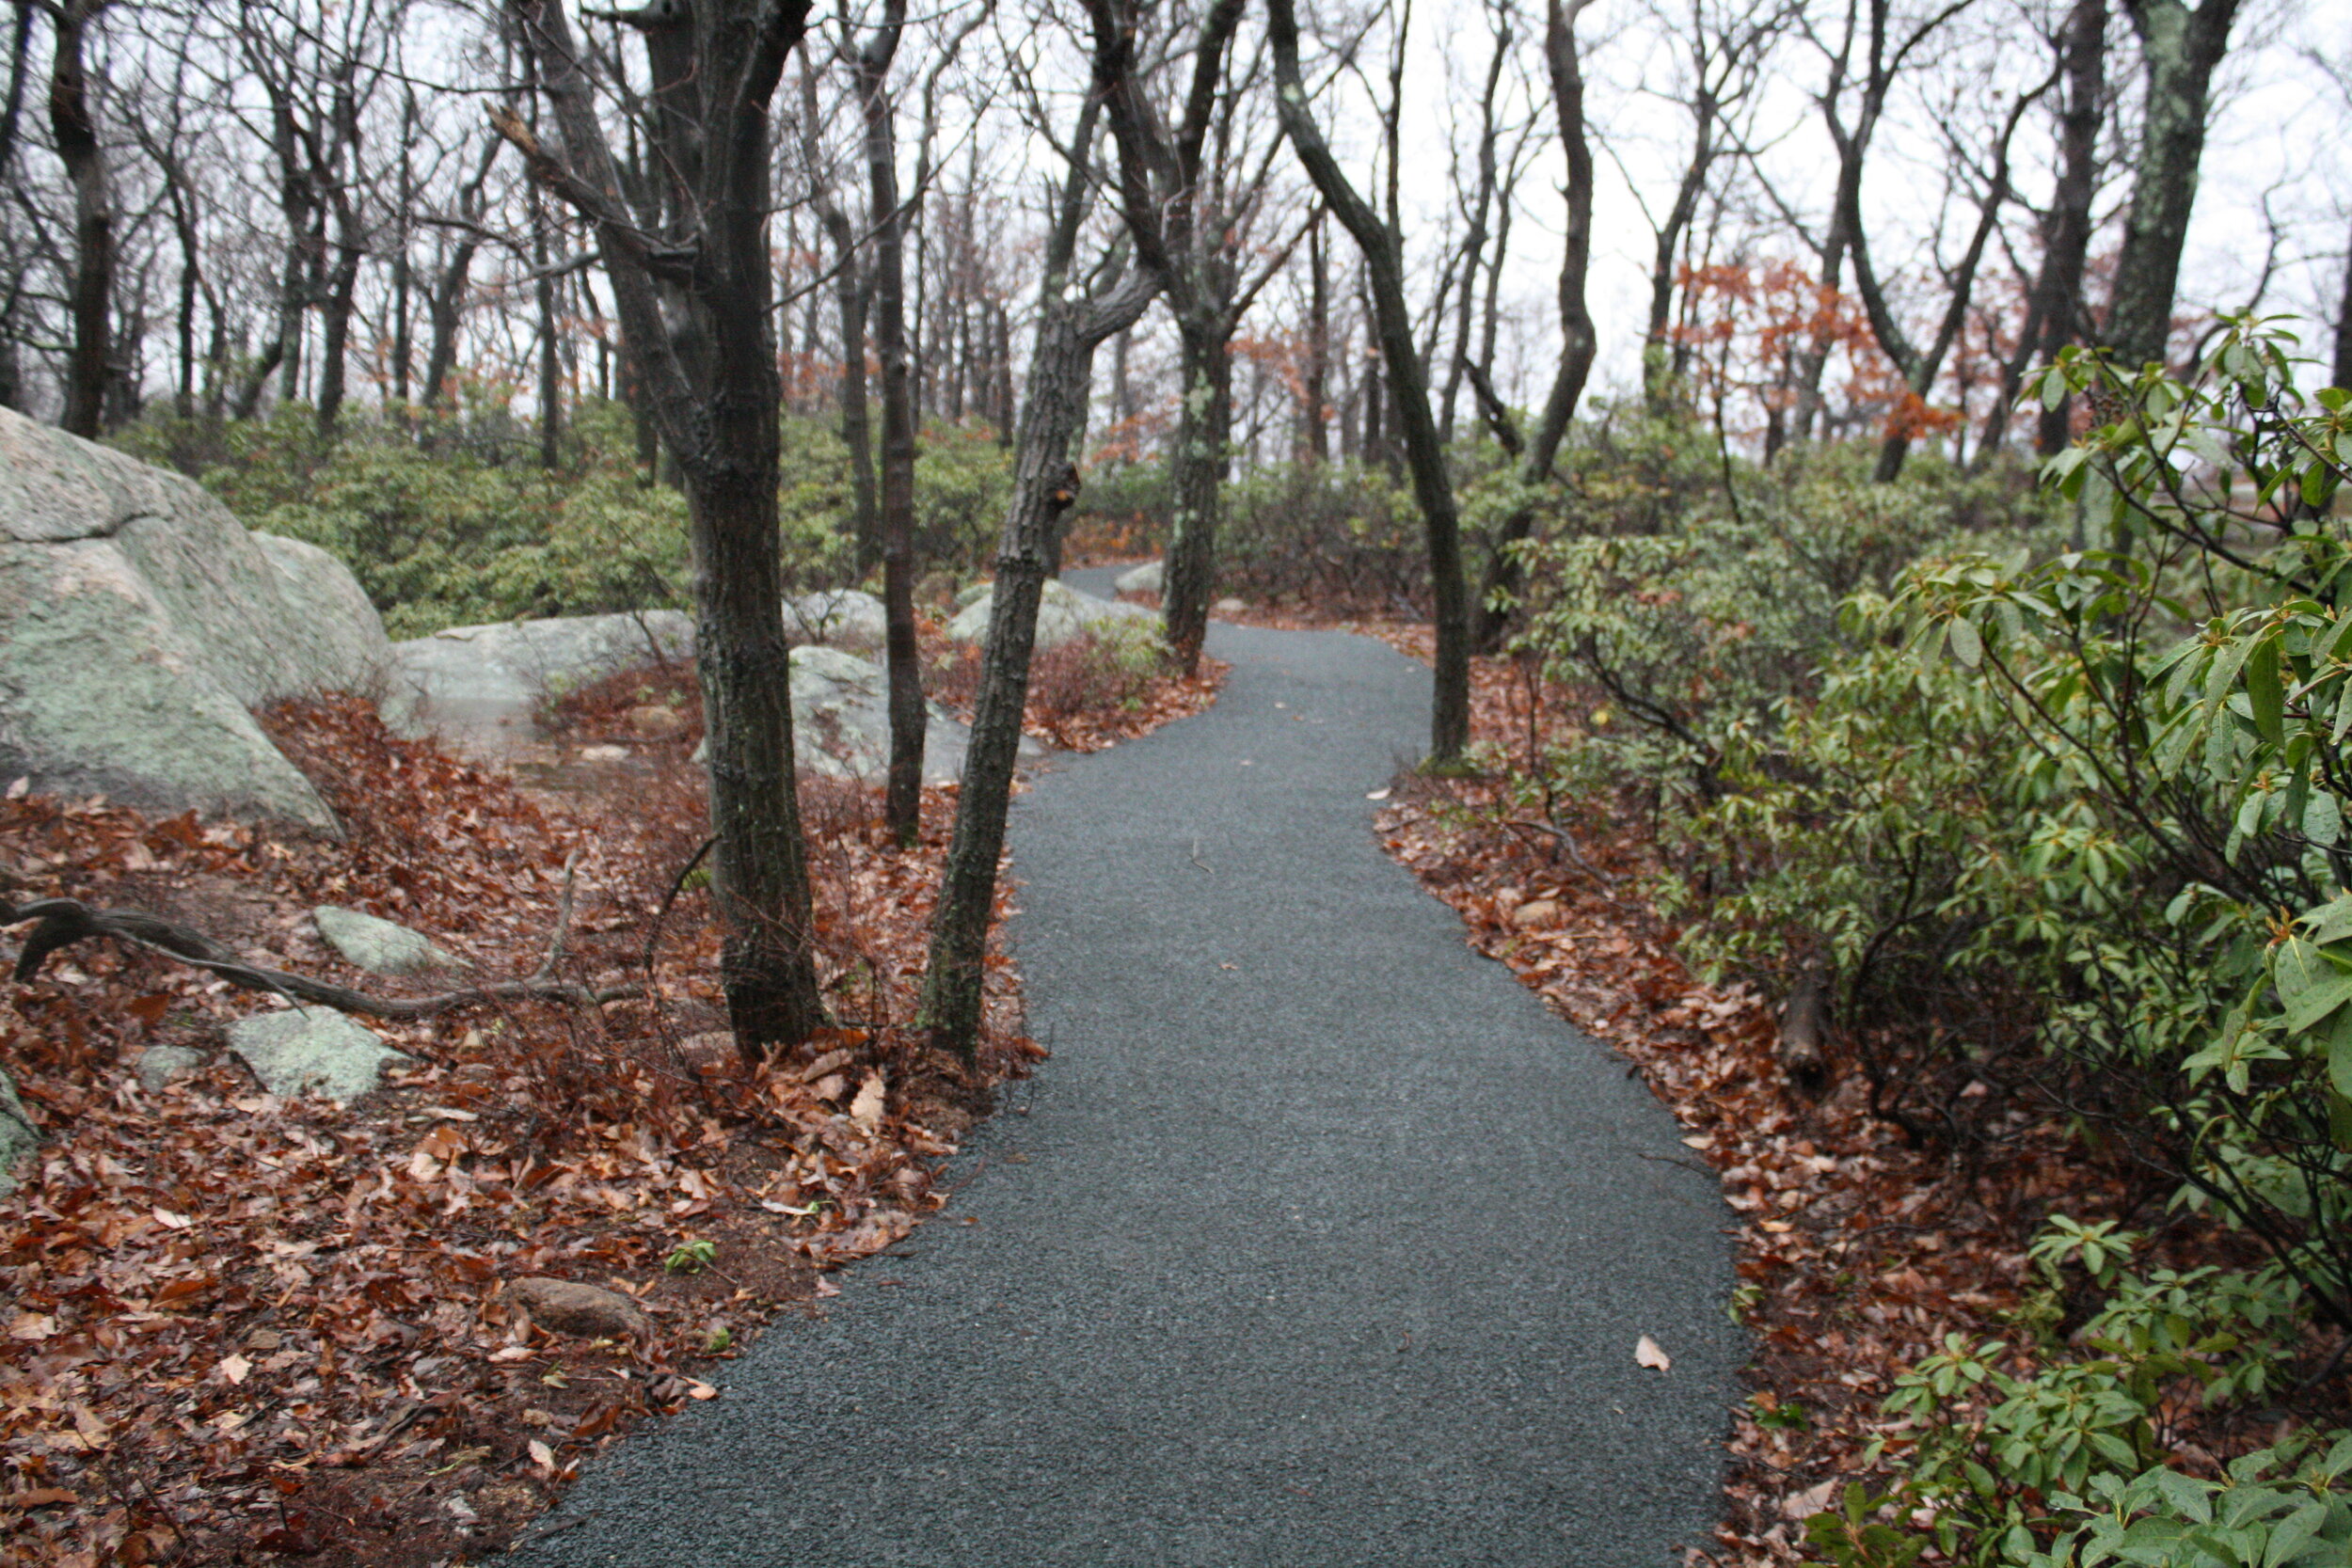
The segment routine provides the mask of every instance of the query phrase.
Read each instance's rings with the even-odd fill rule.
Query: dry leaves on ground
[[[206,931],[256,961],[353,982],[309,927],[311,905],[340,902],[421,927],[491,975],[529,974],[543,958],[569,861],[578,868],[567,975],[650,979],[654,997],[585,1011],[535,1003],[378,1028],[413,1063],[351,1106],[268,1097],[219,1045],[224,1023],[268,1003],[152,956],[87,943],[61,955],[0,1014],[0,1053],[47,1141],[0,1211],[7,1352],[0,1374],[0,1563],[435,1563],[481,1553],[512,1537],[593,1448],[639,1415],[723,1391],[723,1357],[781,1305],[829,1294],[820,1272],[890,1245],[939,1201],[932,1178],[996,1083],[1042,1054],[1019,1033],[1016,978],[1000,954],[990,959],[990,1032],[977,1076],[928,1053],[907,1027],[953,796],[928,791],[921,848],[888,851],[869,791],[814,780],[805,789],[820,964],[840,1028],[754,1070],[741,1065],[724,1030],[706,894],[690,888],[661,912],[705,827],[684,737],[608,802],[550,804],[424,744],[394,740],[358,704],[279,710],[273,726],[352,827],[342,845],[38,798],[0,800],[0,879],[9,893],[148,908]],[[549,1275],[625,1292],[652,1323],[644,1338],[589,1342],[548,1334],[518,1307],[506,1283]],[[209,1065],[151,1092],[132,1070],[140,1053],[169,1044],[206,1053]]]

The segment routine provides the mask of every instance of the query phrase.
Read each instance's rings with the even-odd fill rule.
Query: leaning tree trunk
[[[815,72],[803,53],[802,78],[802,150],[818,219],[835,251],[834,292],[842,349],[842,368],[837,388],[841,435],[850,458],[856,572],[863,578],[882,558],[866,364],[868,306],[867,281],[859,263],[857,237],[853,225],[834,196],[818,134],[821,118]]]
[[[1324,201],[1355,238],[1365,263],[1380,345],[1404,439],[1405,455],[1424,523],[1434,610],[1435,654],[1431,762],[1441,767],[1457,763],[1467,743],[1469,728],[1469,621],[1456,505],[1431,408],[1404,283],[1398,237],[1349,183],[1315,122],[1300,75],[1295,0],[1269,0],[1269,24],[1280,121]]]
[[[54,141],[74,194],[75,254],[68,308],[72,329],[62,428],[72,434],[92,438],[100,433],[110,358],[109,324],[115,259],[114,215],[103,152],[90,107],[84,56],[85,33],[104,0],[72,0],[53,11],[56,30],[49,104]]]
[[[873,331],[882,375],[882,427],[879,518],[884,572],[885,643],[891,743],[886,793],[886,822],[899,847],[912,847],[919,837],[926,718],[914,606],[914,468],[916,455],[903,301],[903,217],[897,184],[893,107],[886,78],[903,29],[905,0],[888,0],[883,23],[857,59],[875,239]]]
[[[1054,538],[1079,488],[1073,450],[1083,423],[1093,355],[1103,341],[1133,325],[1157,292],[1157,279],[1139,269],[1099,298],[1072,298],[1071,277],[1088,198],[1088,170],[1081,162],[1065,182],[1041,286],[1039,320],[1016,446],[1014,489],[1001,538],[978,692],[955,824],[933,924],[921,1012],[933,1043],[973,1062],[983,1021],[986,942],[1021,736],[1037,618]],[[1092,146],[1100,98],[1089,98],[1070,144],[1083,157]]]

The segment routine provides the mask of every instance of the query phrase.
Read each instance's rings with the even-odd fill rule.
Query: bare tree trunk
[[[532,252],[534,274],[534,303],[537,320],[539,428],[540,463],[544,470],[554,472],[562,467],[561,440],[563,424],[558,330],[548,231],[550,226],[536,186],[530,195],[532,228]]]
[[[1072,449],[1093,354],[1102,341],[1134,325],[1155,293],[1155,282],[1140,271],[1095,298],[1075,298],[1070,286],[1088,189],[1085,163],[1099,101],[1089,99],[1073,143],[1079,157],[1064,184],[1040,293],[1039,319],[1016,452],[1014,490],[997,556],[982,676],[953,833],[932,929],[921,1012],[934,1044],[973,1061],[983,1017],[986,942],[1018,750],[1048,546],[1078,491]]]
[[[1983,467],[2005,438],[2009,416],[2022,389],[2025,373],[2034,363],[2051,361],[2061,348],[2088,334],[2082,282],[2092,230],[2092,207],[2099,181],[2097,139],[2104,110],[2107,0],[2076,0],[2058,45],[2066,87],[2060,132],[2060,166],[2045,227],[2043,252],[2015,353],[2003,367],[1999,388],[1978,451],[1977,467]],[[2071,438],[2071,399],[2039,416],[2037,448],[2045,457],[2064,449]]]
[[[633,359],[687,491],[698,622],[697,657],[708,738],[715,909],[724,931],[721,969],[738,1048],[749,1061],[803,1038],[826,1020],[810,943],[810,896],[796,791],[787,649],[782,626],[778,494],[780,381],[771,325],[770,104],[787,56],[805,30],[809,0],[722,0],[636,14],[649,48],[684,55],[691,67],[663,99],[664,176],[675,182],[673,214],[696,237],[696,261],[680,275],[673,237],[644,230],[613,197],[623,186],[563,7],[547,0],[507,0],[537,60],[539,83],[561,137],[562,156],[549,152],[511,110],[497,111],[497,129],[524,154],[532,176],[592,223]],[[675,288],[698,318],[691,355],[665,332],[660,284]]]
[[[1275,61],[1278,108],[1281,122],[1324,202],[1354,237],[1365,261],[1383,354],[1402,420],[1406,456],[1425,528],[1434,608],[1435,658],[1431,762],[1441,767],[1457,764],[1469,737],[1469,616],[1461,557],[1458,515],[1414,340],[1409,306],[1404,292],[1400,237],[1356,192],[1329,150],[1313,117],[1301,77],[1294,0],[1269,0],[1269,36]]]
[[[2340,293],[2333,347],[2331,386],[2339,388],[2352,389],[2352,246],[2348,246],[2344,278]]]
[[[105,160],[90,105],[84,55],[87,31],[106,0],[69,0],[52,10],[56,35],[53,58],[49,105],[53,139],[73,191],[75,251],[68,305],[73,338],[68,360],[62,428],[74,435],[94,438],[101,431],[111,353],[109,332],[115,261],[115,215]]]
[[[1302,421],[1304,425],[1304,450],[1308,462],[1320,467],[1329,457],[1327,382],[1330,365],[1330,307],[1327,253],[1325,242],[1326,214],[1318,208],[1309,227],[1310,293]]]
[[[1497,114],[1497,93],[1513,41],[1508,10],[1499,11],[1494,22],[1494,52],[1481,100],[1481,131],[1478,148],[1477,187],[1463,245],[1454,347],[1441,396],[1438,427],[1440,439],[1450,447],[1454,436],[1457,397],[1470,361],[1475,313],[1476,288],[1488,235],[1487,225],[1497,188],[1497,149],[1500,134]]]
[[[841,435],[850,455],[856,569],[862,578],[882,559],[882,542],[868,405],[866,356],[868,281],[858,261],[856,231],[834,194],[832,173],[825,166],[818,133],[820,118],[816,78],[804,50],[803,57],[801,132],[805,170],[818,217],[832,243],[835,258],[834,289],[842,347],[842,371],[837,384]]]
[[[1564,193],[1566,208],[1564,260],[1556,292],[1563,336],[1562,355],[1542,413],[1523,457],[1518,480],[1527,493],[1507,515],[1493,546],[1479,601],[1478,647],[1490,654],[1502,646],[1524,577],[1518,547],[1531,534],[1537,511],[1534,491],[1549,483],[1560,447],[1575,413],[1597,354],[1597,332],[1586,299],[1593,230],[1595,167],[1583,105],[1583,83],[1574,25],[1592,0],[1548,0],[1545,51],[1567,171]]]
[[[903,306],[903,220],[897,184],[894,114],[886,80],[904,25],[906,0],[886,0],[883,21],[857,58],[875,241],[874,339],[882,374],[882,428],[879,518],[882,550],[891,742],[886,814],[889,830],[901,847],[912,847],[919,838],[923,760],[927,721],[914,610],[914,469],[916,454]]]
[[[2145,120],[2106,331],[2106,340],[2126,371],[2166,359],[2181,261],[2206,136],[2212,74],[2225,55],[2240,0],[2204,0],[2192,11],[2184,0],[2122,0],[2140,40],[2146,79]]]

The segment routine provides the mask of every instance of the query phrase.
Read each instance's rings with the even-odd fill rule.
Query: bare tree
[[[627,17],[645,40],[660,113],[644,133],[660,147],[668,226],[628,210],[590,75],[559,0],[508,0],[508,10],[538,63],[537,79],[560,141],[550,149],[508,107],[496,111],[496,126],[522,155],[531,176],[590,223],[645,395],[685,483],[696,572],[697,658],[707,721],[718,911],[725,928],[722,971],[738,1047],[749,1060],[803,1038],[825,1018],[809,941],[809,888],[795,785],[788,658],[781,614],[777,487],[781,389],[772,329],[771,103],[789,55],[805,32],[809,0],[712,0],[689,8],[660,4]],[[664,327],[660,286],[675,288],[694,320],[694,353],[683,353]]]
[[[1556,291],[1563,340],[1561,356],[1531,441],[1523,448],[1518,477],[1524,494],[1507,515],[1493,546],[1481,596],[1477,641],[1488,653],[1499,647],[1510,623],[1510,608],[1520,589],[1522,570],[1518,546],[1530,535],[1536,514],[1535,492],[1551,482],[1558,452],[1577,408],[1597,355],[1597,337],[1586,298],[1593,229],[1595,166],[1584,108],[1582,65],[1575,31],[1578,20],[1595,0],[1548,0],[1545,52],[1566,171],[1563,191],[1566,208],[1564,256]],[[1506,411],[1482,366],[1472,386],[1506,447],[1518,442]]]
[[[85,57],[88,34],[107,0],[64,0],[48,8],[56,30],[49,95],[51,133],[73,190],[74,261],[69,304],[72,331],[62,429],[90,438],[100,434],[112,354],[110,333],[116,259],[116,213],[109,184],[107,164],[95,119]]]
[[[1071,142],[1073,163],[1061,185],[1039,293],[1037,325],[1016,451],[1014,491],[1001,535],[979,690],[953,834],[931,934],[922,1011],[933,1042],[971,1061],[982,1022],[986,942],[1020,738],[1036,624],[1053,541],[1078,491],[1073,451],[1093,356],[1103,341],[1128,328],[1141,316],[1160,284],[1147,269],[1122,269],[1116,247],[1083,279],[1074,268],[1093,176],[1087,163],[1099,103],[1089,98]]]
[[[1425,370],[1417,345],[1404,281],[1401,235],[1358,193],[1338,163],[1313,116],[1301,74],[1295,0],[1269,0],[1269,34],[1274,56],[1277,99],[1283,127],[1324,203],[1354,238],[1363,261],[1382,354],[1401,425],[1406,460],[1424,524],[1433,598],[1436,662],[1432,719],[1432,764],[1448,767],[1457,762],[1468,740],[1470,627],[1456,502],[1429,401]]]

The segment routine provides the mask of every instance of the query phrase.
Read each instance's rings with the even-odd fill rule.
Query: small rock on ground
[[[641,1308],[628,1297],[610,1290],[548,1276],[529,1276],[509,1282],[507,1293],[521,1304],[538,1324],[550,1331],[588,1338],[620,1338],[649,1333],[652,1325]]]
[[[254,1072],[267,1091],[283,1099],[317,1091],[340,1103],[375,1089],[386,1064],[405,1064],[409,1058],[387,1046],[379,1037],[340,1013],[321,1006],[259,1014],[239,1021],[227,1031],[230,1047]]]
[[[1216,600],[1213,608],[1216,614],[1231,616],[1246,612],[1248,608],[1247,602],[1235,597],[1228,596]]]
[[[135,1070],[143,1086],[151,1092],[161,1090],[174,1078],[201,1067],[205,1060],[203,1053],[188,1047],[170,1045],[158,1045],[148,1048],[138,1058]]]
[[[1164,575],[1164,562],[1154,561],[1136,566],[1114,578],[1114,587],[1118,593],[1156,594],[1163,592]]]
[[[419,932],[390,921],[335,906],[321,906],[313,911],[313,921],[321,935],[346,962],[373,974],[395,976],[460,967],[460,961]]]

